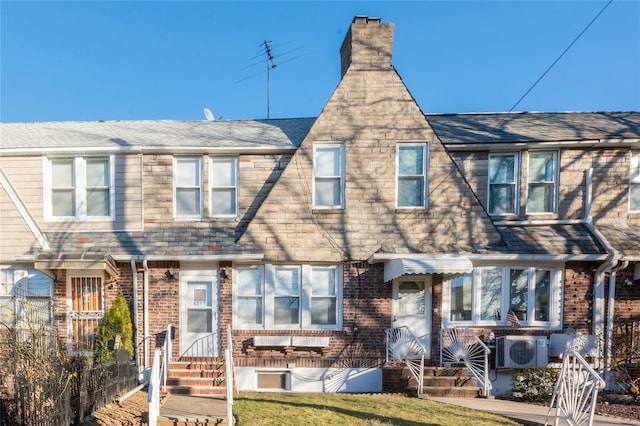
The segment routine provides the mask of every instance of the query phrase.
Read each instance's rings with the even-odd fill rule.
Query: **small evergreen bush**
[[[94,348],[95,362],[100,363],[113,361],[115,357],[115,350],[114,346],[117,334],[120,336],[120,341],[119,348],[128,352],[132,359],[134,355],[133,338],[133,328],[130,309],[122,293],[120,292],[110,307],[106,312],[104,317],[100,322],[96,334],[96,340]]]
[[[549,367],[543,368],[533,368],[521,369],[513,378],[512,396],[517,399],[522,400],[536,402],[550,402],[558,376],[559,370]]]

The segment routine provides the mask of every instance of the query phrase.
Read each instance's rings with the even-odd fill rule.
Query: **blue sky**
[[[424,113],[507,112],[574,40],[608,2],[604,1],[464,1],[318,1],[285,1],[103,2],[1,1],[0,121],[164,120],[204,120],[203,108],[208,107],[218,119],[267,118],[267,61],[261,42],[270,39],[277,67],[270,71],[270,118],[317,116],[340,81],[339,49],[354,15],[374,16],[395,25],[393,63]],[[614,0],[609,6],[518,106],[515,111],[579,111],[640,110],[640,1]]]

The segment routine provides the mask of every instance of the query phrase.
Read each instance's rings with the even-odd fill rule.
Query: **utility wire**
[[[559,61],[570,49],[577,41],[589,28],[608,7],[614,0],[609,0],[607,3],[598,13],[588,24],[575,38],[568,46],[558,57],[535,82],[518,100],[509,110],[508,113],[511,113],[520,103],[537,85],[547,74]],[[497,126],[499,127],[504,120],[504,118],[501,123]]]

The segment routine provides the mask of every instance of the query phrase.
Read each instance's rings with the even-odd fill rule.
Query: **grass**
[[[277,425],[281,426],[294,425],[328,425],[371,426],[394,425],[410,426],[427,425],[467,426],[472,425],[518,425],[518,423],[497,415],[423,399],[384,395],[320,394],[249,393],[242,393],[234,398],[234,413],[239,426]]]

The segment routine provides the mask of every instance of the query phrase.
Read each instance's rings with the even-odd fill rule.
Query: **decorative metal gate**
[[[69,336],[70,352],[76,354],[92,354],[95,335],[99,321],[103,318],[104,314],[103,295],[103,277],[99,276],[70,276],[69,281],[70,308],[69,315]]]

